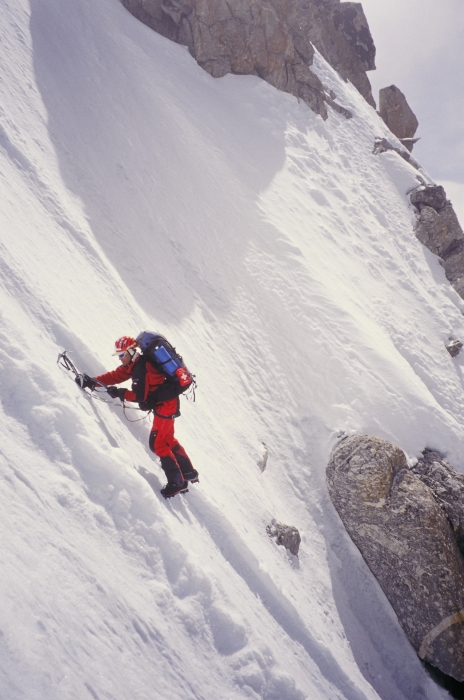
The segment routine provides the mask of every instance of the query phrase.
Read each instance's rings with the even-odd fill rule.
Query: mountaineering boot
[[[183,493],[188,492],[188,482],[185,480],[177,483],[172,483],[168,482],[166,486],[162,490],[161,488],[161,493],[165,499],[172,497],[179,493]]]
[[[161,456],[160,459],[161,466],[165,474],[168,484],[176,484],[184,480],[181,469],[175,458],[172,456]]]
[[[174,454],[181,471],[184,479],[191,483],[197,483],[199,480],[199,476],[198,472],[194,469],[193,465],[183,447],[177,442],[172,448],[172,451]]]
[[[199,481],[199,474],[197,470],[193,469],[191,471],[184,473],[183,472],[183,477],[187,482],[192,483],[198,483]]]

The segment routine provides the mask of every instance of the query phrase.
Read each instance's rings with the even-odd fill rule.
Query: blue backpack
[[[157,333],[149,331],[142,331],[136,338],[137,345],[140,347],[143,356],[165,375],[170,384],[177,388],[177,396],[185,392],[193,385],[195,386],[194,378],[187,368],[181,356],[177,353],[175,348],[169,343],[165,337]]]

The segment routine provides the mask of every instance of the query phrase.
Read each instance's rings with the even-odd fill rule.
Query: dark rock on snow
[[[446,348],[451,356],[452,357],[454,357],[458,355],[463,346],[462,342],[456,339],[457,340],[452,340],[446,347]]]
[[[301,98],[317,113],[327,118],[327,104],[346,116],[351,116],[349,112],[333,101],[333,97],[327,94],[320,80],[310,69],[313,59],[315,46],[345,80],[350,80],[370,104],[375,107],[370,84],[365,72],[375,68],[375,47],[360,3],[325,0],[218,0],[121,0],[122,4],[138,19],[162,35],[176,42],[187,46],[191,54],[204,69],[214,77],[221,77],[228,73],[257,75],[279,89]]]
[[[274,522],[265,528],[270,537],[275,538],[276,543],[285,547],[293,554],[297,557],[301,540],[299,532],[295,527],[282,524],[277,522]]]
[[[298,0],[294,5],[295,9],[292,20],[295,35],[298,27],[304,27],[303,38],[305,44],[312,43],[325,59],[340,75],[345,81],[349,80],[354,85],[369,104],[375,108],[375,103],[366,71],[375,70],[375,47],[361,3],[349,2],[341,2],[337,0],[310,0],[305,2]]]
[[[394,85],[379,90],[379,114],[393,134],[401,140],[404,140],[404,144],[410,152],[415,141],[413,138],[417,129],[419,124],[417,119],[408,104],[405,95]]]
[[[428,206],[433,208],[438,212],[443,209],[447,202],[445,190],[442,186],[432,185],[427,185],[416,188],[410,195],[410,202],[418,209],[419,213],[423,207]]]
[[[409,640],[421,658],[457,680],[464,681],[464,562],[446,512],[429,485],[409,468],[404,453],[389,442],[373,437],[363,435],[346,438],[335,448],[327,468],[327,480],[330,496],[347,530],[390,602]],[[461,522],[461,514],[453,511],[454,522]]]
[[[418,217],[417,224],[415,230],[417,236],[422,243],[427,246],[430,250],[444,259],[447,257],[448,252],[453,252],[457,243],[464,238],[464,234],[451,204],[447,203],[438,213],[433,207],[423,206]]]
[[[418,211],[418,216],[415,228],[415,233],[418,239],[432,252],[442,259],[446,277],[460,296],[464,299],[464,234],[452,205],[446,198],[446,194],[442,186],[426,185],[418,188],[410,194],[410,199]]]

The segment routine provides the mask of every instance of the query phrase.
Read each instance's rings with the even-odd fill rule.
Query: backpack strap
[[[141,407],[144,402],[145,389],[147,370],[146,365],[149,358],[142,356],[140,356],[133,369],[132,374],[132,389],[136,396],[136,400],[142,410],[150,410]]]

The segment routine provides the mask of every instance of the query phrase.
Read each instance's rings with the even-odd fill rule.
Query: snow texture
[[[398,444],[412,461],[428,446],[464,472],[463,353],[452,360],[445,347],[450,338],[464,338],[463,302],[447,282],[438,260],[413,237],[414,214],[406,194],[418,184],[418,172],[393,152],[373,156],[374,137],[393,138],[373,109],[318,56],[316,72],[355,116],[350,121],[332,111],[326,123],[294,98],[251,76],[214,79],[200,69],[187,52],[141,25],[115,0],[4,0],[0,5],[1,76],[0,85],[0,359],[1,371],[0,520],[2,544],[0,631],[0,697],[9,700],[290,700],[439,699],[448,696],[427,675],[328,499],[324,471],[333,447],[343,434],[368,433]],[[166,503],[161,496],[162,471],[147,445],[149,421],[127,423],[117,402],[107,404],[88,398],[54,362],[58,352],[67,349],[79,369],[93,375],[116,366],[110,352],[117,336],[156,327],[176,345],[199,382],[196,404],[184,400],[176,431],[200,473],[200,483]],[[268,537],[265,526],[274,520],[296,526],[302,535],[298,560]],[[151,486],[136,470],[149,471]]]

